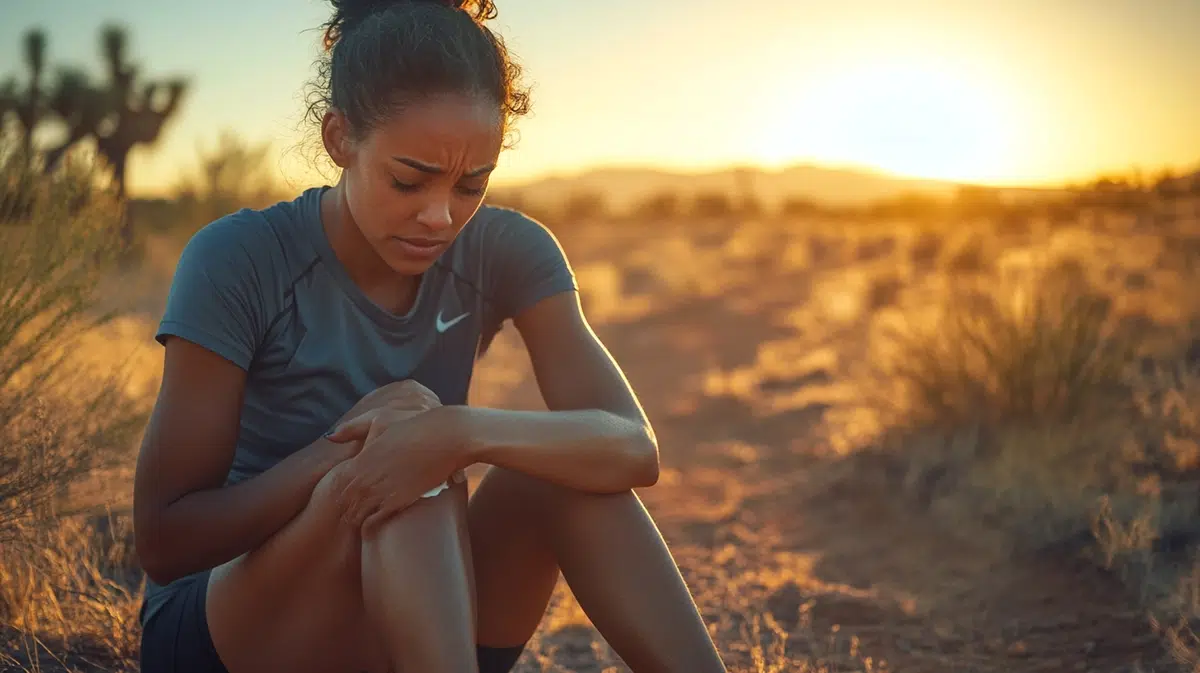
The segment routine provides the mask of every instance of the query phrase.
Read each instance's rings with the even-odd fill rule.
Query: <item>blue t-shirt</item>
[[[235,457],[225,483],[236,483],[263,472],[288,455],[316,440],[360,399],[383,384],[413,378],[435,392],[444,404],[465,404],[476,357],[506,321],[541,299],[576,288],[575,276],[557,240],[545,226],[514,210],[482,206],[421,280],[414,305],[406,315],[393,314],[374,303],[353,282],[329,244],[319,215],[323,187],[308,189],[297,198],[259,210],[244,209],[214,221],[197,232],[187,244],[178,263],[156,340],[176,335],[214,351],[248,372]]]

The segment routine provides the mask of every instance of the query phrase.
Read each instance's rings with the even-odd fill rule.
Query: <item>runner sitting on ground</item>
[[[545,612],[560,570],[591,621],[634,672],[704,673],[725,671],[692,598],[655,525],[631,489],[654,485],[659,471],[656,438],[626,380],[582,314],[572,271],[557,241],[544,226],[514,211],[480,205],[513,119],[526,111],[527,99],[504,45],[484,24],[495,13],[491,0],[334,0],[316,107],[324,148],[341,173],[336,185],[309,189],[291,201],[221,217],[193,235],[179,261],[158,335],[166,353],[162,386],[137,464],[134,500],[137,554],[150,579],[142,609],[142,670],[146,673],[504,672],[512,668]],[[513,411],[466,406],[474,362],[506,320],[514,323],[526,346],[548,411]],[[477,462],[490,466],[469,502],[462,469]]]

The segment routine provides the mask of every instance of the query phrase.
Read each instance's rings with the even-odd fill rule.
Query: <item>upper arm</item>
[[[592,329],[583,313],[577,291],[567,291],[542,299],[516,316],[514,322],[528,350],[537,382],[547,406],[550,410],[596,408],[605,410],[640,423],[648,422],[639,401],[619,365]]]
[[[145,433],[136,468],[134,490],[134,515],[139,537],[152,532],[161,510],[190,492],[220,487],[232,463],[238,432],[246,371],[208,348],[179,337],[166,337],[163,379],[151,418]]]
[[[511,319],[525,342],[542,396],[550,410],[599,408],[645,424],[646,419],[634,393],[618,365],[587,322],[581,307],[574,272],[560,243],[550,230],[541,223],[517,213],[507,213],[508,217],[498,224],[491,243],[490,285],[497,307],[498,320]]]
[[[164,372],[158,396],[143,442],[136,469],[134,489],[134,514],[142,534],[153,532],[159,511],[190,492],[221,486],[233,461],[247,374],[263,334],[270,308],[264,297],[260,272],[270,269],[253,252],[261,248],[248,239],[248,222],[227,218],[206,226],[189,240],[176,267],[165,310],[155,338],[164,345]]]

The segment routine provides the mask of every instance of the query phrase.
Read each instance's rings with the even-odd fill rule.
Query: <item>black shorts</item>
[[[204,571],[178,581],[141,606],[143,626],[140,659],[141,673],[228,673],[213,645],[206,616],[205,599],[210,571]],[[476,647],[480,673],[509,673],[523,652],[523,647],[494,648]]]

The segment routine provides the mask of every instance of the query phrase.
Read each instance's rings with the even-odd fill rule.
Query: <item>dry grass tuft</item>
[[[874,386],[885,386],[886,392],[871,399],[889,427],[914,429],[958,429],[980,425],[1028,424],[1035,421],[1076,419],[1084,413],[1105,413],[1129,398],[1126,371],[1136,351],[1137,341],[1119,330],[1108,299],[1074,275],[1053,270],[1022,279],[961,284],[950,290],[941,308],[930,315],[894,324],[878,347],[883,358],[868,374]]]
[[[1194,293],[1182,289],[1195,286],[1195,261],[1181,260],[1165,269],[1129,254],[1162,250],[1162,241],[1191,237],[1185,221],[1137,240],[1099,230],[1060,232],[1058,238],[1074,236],[1072,244],[1005,251],[1019,265],[990,272],[984,264],[963,263],[966,247],[944,252],[943,273],[927,279],[929,303],[900,305],[872,338],[871,356],[855,375],[860,404],[833,433],[838,448],[885,460],[862,464],[883,465],[897,486],[948,521],[977,530],[980,524],[1009,533],[1015,550],[1062,550],[1085,554],[1120,578],[1148,606],[1179,661],[1200,672],[1199,570],[1191,569],[1200,534],[1195,515],[1200,509],[1200,363]],[[1028,251],[1061,247],[1056,263],[1038,266]]]
[[[861,394],[871,418],[865,440],[903,464],[903,483],[926,505],[946,504],[946,509],[965,520],[982,520],[1014,530],[1021,543],[1037,547],[1072,541],[1090,534],[1101,504],[1125,526],[1155,506],[1155,526],[1162,522],[1161,489],[1147,476],[1188,464],[1183,440],[1173,439],[1170,450],[1162,441],[1167,422],[1180,423],[1176,412],[1163,416],[1153,402],[1164,395],[1177,400],[1178,393],[1148,393],[1147,380],[1135,370],[1141,346],[1139,335],[1124,328],[1107,295],[1094,289],[1077,265],[1067,264],[1009,279],[989,279],[945,291],[943,305],[923,316],[911,311],[885,331],[862,377]]]
[[[129,566],[128,544],[104,544],[96,539],[95,526],[61,514],[69,488],[100,467],[120,458],[144,418],[144,409],[124,394],[119,363],[105,372],[81,365],[76,348],[80,340],[112,317],[94,314],[98,281],[119,262],[122,207],[86,161],[73,158],[54,175],[29,177],[35,170],[14,151],[0,151],[0,200],[22,206],[8,209],[0,226],[0,636],[4,669],[37,670],[55,663],[109,670],[103,662],[130,657],[137,597],[112,576],[118,566]]]
[[[7,655],[0,655],[0,664],[31,672],[56,663],[61,668],[107,671],[130,670],[138,655],[138,613],[143,583],[130,580],[140,575],[132,551],[128,522],[110,525],[75,517],[61,520],[24,524],[19,544],[5,546],[0,554],[0,624],[4,625]]]

